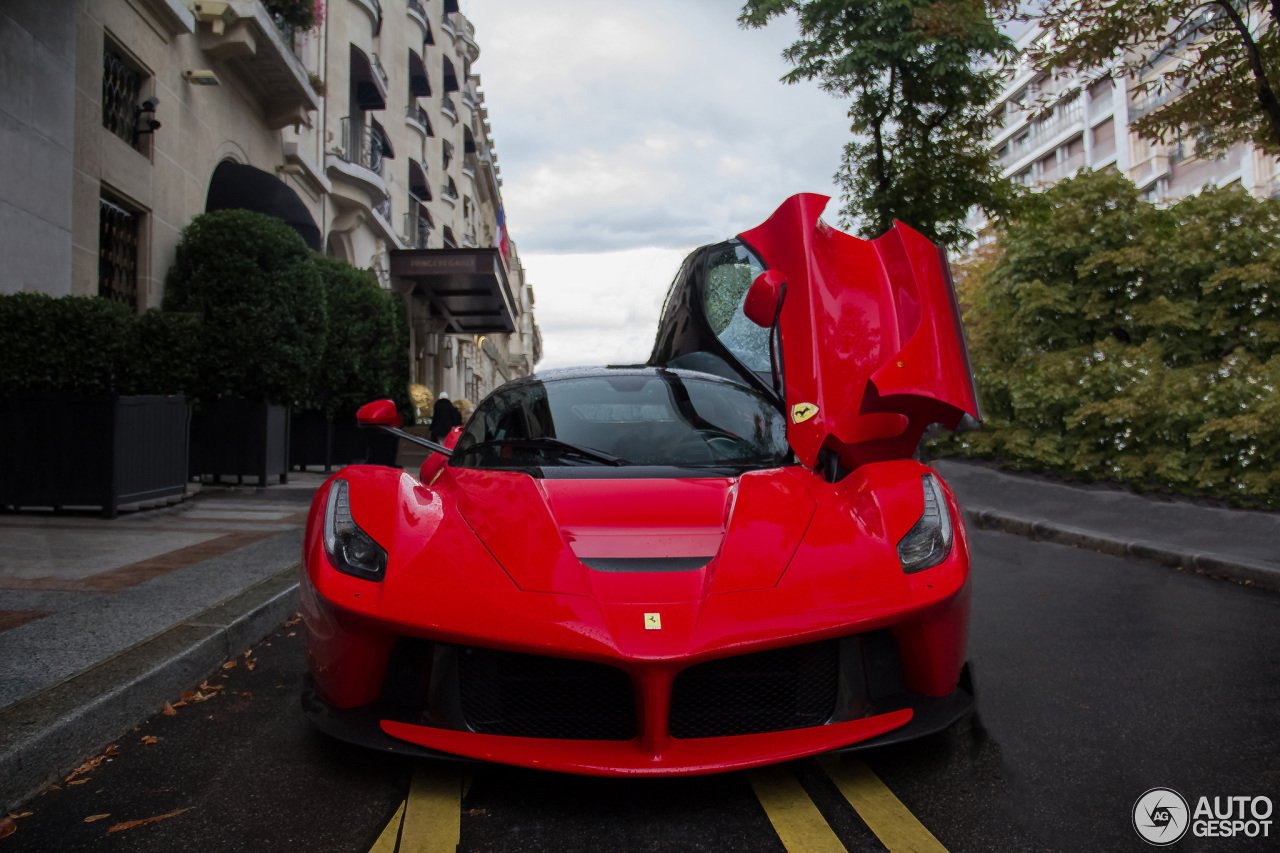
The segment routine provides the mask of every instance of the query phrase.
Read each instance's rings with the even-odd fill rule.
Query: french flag
[[[497,212],[497,244],[504,266],[507,268],[509,259],[509,245],[506,225],[505,224],[505,215],[503,207],[500,205]]]

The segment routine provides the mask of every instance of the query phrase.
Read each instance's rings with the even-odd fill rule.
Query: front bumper
[[[966,665],[955,691],[939,698],[915,694],[904,688],[896,659],[896,647],[887,631],[826,643],[840,654],[829,714],[815,724],[797,725],[812,708],[793,709],[813,702],[802,697],[813,692],[802,683],[823,680],[815,675],[797,674],[795,697],[764,689],[759,702],[742,712],[717,710],[714,698],[691,716],[672,679],[653,672],[633,672],[635,727],[603,731],[597,715],[608,716],[608,708],[580,708],[578,699],[558,704],[553,698],[510,695],[503,711],[491,703],[478,710],[473,697],[477,686],[467,684],[456,661],[466,650],[407,640],[420,654],[395,654],[379,701],[356,709],[338,710],[323,702],[309,682],[302,705],[314,724],[326,734],[377,750],[425,758],[479,760],[554,771],[603,776],[649,776],[694,775],[737,770],[834,751],[867,748],[917,738],[946,728],[973,709],[974,694]],[[568,682],[541,684],[516,678],[481,688],[486,695],[557,687],[572,697],[577,686]],[[739,681],[750,681],[749,667],[728,674]],[[421,667],[427,647],[431,649],[426,670]],[[506,654],[476,649],[481,656]],[[690,736],[710,731],[720,732],[712,736]]]

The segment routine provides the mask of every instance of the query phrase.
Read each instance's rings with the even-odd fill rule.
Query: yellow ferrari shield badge
[[[644,624],[646,630],[661,630],[661,613],[651,612],[644,614]]]
[[[813,418],[818,412],[818,408],[815,404],[809,403],[797,403],[791,409],[791,416],[794,424],[801,424]]]

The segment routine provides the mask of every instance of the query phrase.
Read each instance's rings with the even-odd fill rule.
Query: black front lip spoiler
[[[376,751],[415,758],[455,762],[476,763],[470,759],[447,753],[432,750],[391,737],[381,730],[382,716],[374,705],[344,710],[334,709],[317,696],[309,675],[304,684],[301,697],[302,709],[309,720],[320,732],[333,738]]]
[[[935,734],[948,728],[974,711],[976,704],[976,694],[970,665],[966,663],[962,670],[957,689],[945,697],[925,697],[914,694],[876,704],[875,713],[883,713],[900,708],[912,708],[913,718],[904,726],[876,737],[832,751],[836,753],[845,753],[897,744]]]

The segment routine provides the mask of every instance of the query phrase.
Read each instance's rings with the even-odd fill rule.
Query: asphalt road
[[[310,731],[297,706],[303,651],[297,630],[287,626],[217,677],[171,716],[158,715],[118,743],[112,757],[27,804],[14,834],[0,841],[0,851],[349,851],[431,849],[478,851],[725,851],[937,849],[962,850],[1149,850],[1131,826],[1133,804],[1148,788],[1169,786],[1187,798],[1265,795],[1280,802],[1280,595],[1061,546],[979,531],[973,535],[975,585],[970,648],[978,690],[978,715],[939,736],[838,761],[808,760],[769,770],[681,780],[589,780],[492,766],[420,764],[333,743]],[[1171,850],[1279,849],[1280,815],[1272,815],[1271,838],[1183,838]]]

